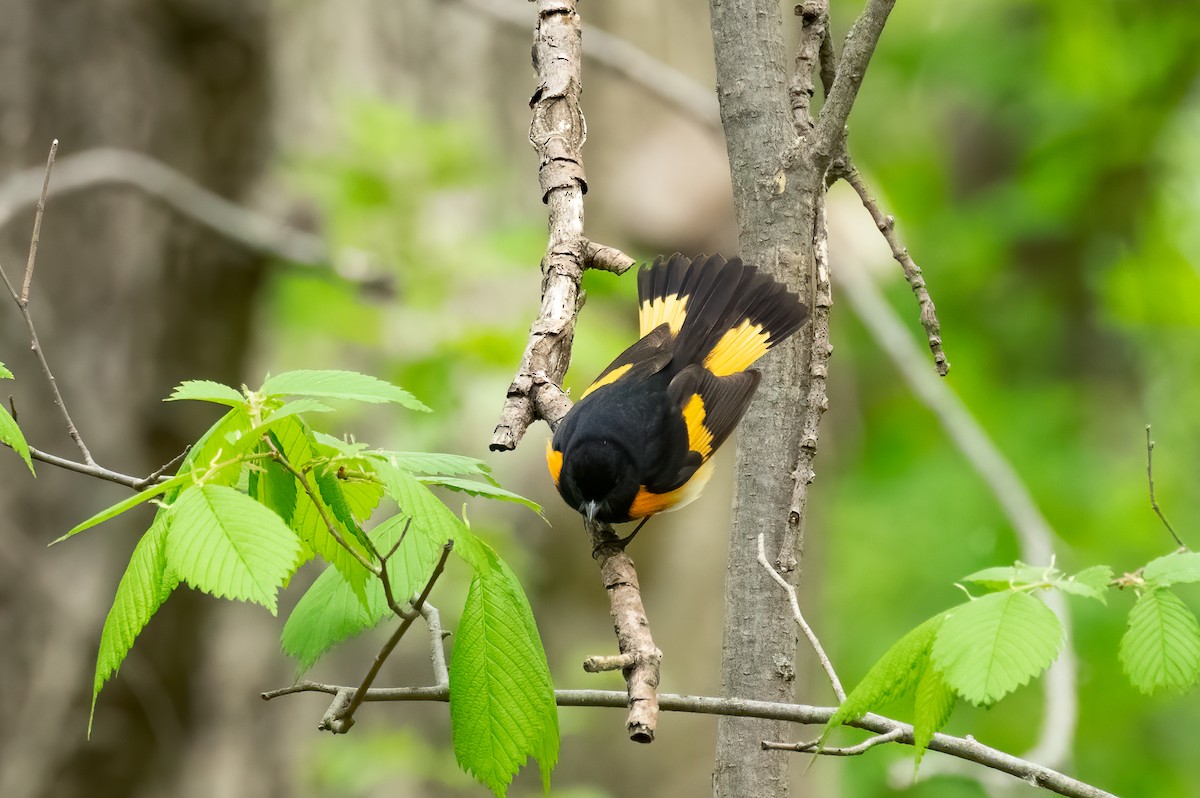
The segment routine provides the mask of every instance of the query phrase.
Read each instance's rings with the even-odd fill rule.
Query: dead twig
[[[1187,551],[1187,547],[1168,520],[1156,500],[1153,476],[1152,455],[1155,444],[1151,437],[1151,425],[1147,424],[1145,430],[1146,439],[1147,475],[1150,501],[1152,509],[1162,522],[1178,546]]]
[[[453,548],[453,540],[448,540],[444,545],[438,562],[418,597],[412,603],[412,610],[408,612],[398,609],[390,590],[390,583],[384,581],[390,604],[402,621],[380,650],[359,687],[346,700],[340,692],[319,725],[320,729],[330,731],[335,734],[345,734],[354,724],[353,715],[362,704],[384,663],[418,616],[423,605],[434,585],[443,573],[446,562]],[[385,578],[387,569],[385,560],[381,569],[381,578]]]
[[[771,577],[785,592],[788,598],[795,621],[808,640],[828,678],[835,696],[839,702],[845,702],[846,694],[833,666],[818,638],[803,616],[799,604],[795,587],[785,580],[768,561],[765,550],[765,535],[758,534],[758,561]]]

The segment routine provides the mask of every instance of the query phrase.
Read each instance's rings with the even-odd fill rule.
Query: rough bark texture
[[[14,457],[0,457],[0,505],[6,523],[0,565],[0,700],[8,719],[0,728],[0,796],[280,795],[280,771],[248,736],[271,737],[248,717],[230,718],[233,702],[255,711],[245,680],[262,674],[255,647],[229,633],[229,611],[212,612],[215,603],[182,589],[168,602],[102,698],[91,743],[84,740],[100,628],[137,533],[134,521],[113,522],[93,536],[47,552],[45,542],[129,491],[43,466],[35,483]],[[212,412],[159,401],[183,377],[239,381],[261,259],[187,223],[136,192],[100,189],[52,199],[46,211],[31,304],[41,340],[80,431],[98,461],[115,469],[145,475],[169,459],[212,419]],[[89,2],[0,1],[0,175],[43,163],[52,137],[61,139],[60,157],[103,144],[147,152],[228,198],[242,195],[265,163],[267,148],[267,3],[256,0],[93,0]],[[60,455],[77,456],[35,363],[16,309],[6,300],[0,308],[0,357],[18,374],[12,392],[29,441]],[[32,223],[32,208],[0,231],[0,260],[19,280]],[[214,632],[231,642],[211,647],[201,641]],[[195,695],[221,696],[199,703]]]
[[[740,234],[740,255],[800,292],[811,307],[814,303],[815,235],[825,235],[817,225],[823,188],[820,171],[803,157],[788,157],[795,141],[779,5],[768,0],[749,2],[710,0],[718,88]],[[765,533],[767,551],[778,551],[785,534],[792,487],[790,475],[799,454],[801,427],[796,421],[798,405],[807,391],[812,338],[807,328],[762,362],[763,379],[751,408],[740,427],[737,456],[737,482],[726,581],[722,679],[722,695],[773,701],[793,701],[797,634],[784,595],[756,561],[756,535]],[[788,734],[785,726],[777,721],[733,717],[720,720],[714,780],[715,796],[786,796],[787,755],[761,749],[761,741]]]

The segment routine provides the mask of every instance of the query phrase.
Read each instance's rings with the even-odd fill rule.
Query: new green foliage
[[[957,702],[957,696],[938,670],[927,663],[916,688],[913,727],[915,758],[914,768],[918,768],[925,751],[936,732],[943,727],[948,720]]]
[[[177,474],[91,517],[67,533],[67,538],[152,500],[161,508],[134,551],[102,630],[94,681],[93,707],[103,685],[115,674],[147,622],[181,581],[215,596],[258,603],[275,613],[278,591],[314,552],[331,564],[299,601],[282,630],[281,645],[305,670],[334,645],[379,623],[393,612],[377,569],[384,559],[395,602],[408,603],[428,584],[449,540],[474,573],[454,654],[451,682],[455,749],[460,765],[500,795],[529,756],[537,760],[546,779],[558,755],[557,711],[548,667],[528,601],[510,569],[429,488],[429,484],[540,509],[535,503],[499,487],[484,462],[459,455],[372,451],[365,445],[314,432],[302,415],[331,409],[318,399],[345,399],[377,403],[390,402],[417,410],[428,410],[404,390],[365,375],[336,371],[297,371],[270,377],[258,392],[207,381],[183,382],[169,398],[215,402],[231,408],[186,453]],[[367,533],[360,526],[373,516],[384,494],[394,501],[397,512]]]
[[[229,386],[217,382],[205,380],[185,381],[175,388],[172,394],[164,401],[194,400],[211,402],[226,405],[232,407],[240,407],[246,405],[246,398],[241,392]]]
[[[103,626],[95,671],[91,712],[89,716],[89,735],[97,698],[104,684],[119,668],[141,630],[178,584],[179,580],[168,567],[165,549],[165,542],[168,528],[166,511],[161,511],[135,548],[128,566],[119,583],[113,603]]]
[[[166,545],[167,562],[174,573],[190,585],[218,597],[252,601],[267,607],[274,615],[277,605],[277,590],[291,574],[301,552],[297,537],[276,514],[233,488],[216,484],[186,489],[171,507]]]
[[[827,724],[825,735],[838,726],[861,717],[909,693],[916,687],[928,665],[930,651],[945,619],[942,614],[925,621],[894,644],[872,668],[858,685],[847,697]]]
[[[1046,605],[1021,590],[986,595],[949,611],[931,652],[932,661],[951,687],[964,698],[978,705],[990,705],[1036,676],[1055,659],[1063,640],[1063,632],[1057,617]]]
[[[429,408],[410,393],[396,386],[373,377],[355,372],[334,370],[298,370],[269,377],[264,383],[261,390],[264,395],[273,396],[285,395],[318,398],[340,399],[372,403],[395,403],[412,410],[431,412]]]
[[[31,473],[36,476],[32,463],[29,447],[16,421],[4,406],[0,403],[0,442],[9,446],[24,460]],[[0,379],[13,379],[13,374],[0,362]]]
[[[1178,584],[1200,582],[1200,552],[1177,552],[1156,559],[1147,564],[1142,571],[1142,577],[1149,585],[1162,587]]]
[[[1181,692],[1195,684],[1200,674],[1200,624],[1195,616],[1172,591],[1160,586],[1145,592],[1137,599],[1129,615],[1128,628],[1120,643],[1119,654],[1122,666],[1133,685],[1143,693],[1152,694],[1160,690]]]
[[[450,665],[450,707],[455,753],[460,765],[501,798],[518,770],[532,756],[538,763],[546,785],[558,755],[558,720],[552,682],[528,602],[515,576],[492,551],[481,544],[484,560],[471,582],[458,631]]]

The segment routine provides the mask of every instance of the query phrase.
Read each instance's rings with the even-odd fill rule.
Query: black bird
[[[808,318],[808,308],[776,280],[737,259],[726,260],[716,255],[691,260],[677,253],[664,261],[661,257],[638,273],[640,338],[601,373],[562,420],[547,448],[547,461],[552,478],[565,501],[588,519],[613,523],[641,519],[686,505],[697,497],[711,475],[713,454],[735,429],[759,383],[760,373],[748,367],[775,345],[797,330]]]

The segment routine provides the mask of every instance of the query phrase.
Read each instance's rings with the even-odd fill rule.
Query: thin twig
[[[31,446],[29,450],[31,458],[60,468],[124,486],[137,491],[143,490],[148,484],[143,477],[137,477],[110,470],[94,463],[90,464],[82,463],[44,452]]]
[[[449,682],[448,668],[446,662],[444,641],[448,633],[444,632],[440,620],[440,614],[436,607],[425,600],[419,609],[421,616],[425,619],[430,639],[430,648],[431,666],[438,686],[446,686]]]
[[[380,650],[360,686],[356,689],[343,710],[327,713],[320,727],[336,734],[345,734],[354,724],[353,715],[361,705],[384,663],[418,616],[421,608],[435,584],[444,571],[445,564],[453,548],[453,540],[448,540],[445,544],[440,558],[419,596],[415,599],[412,605],[414,611],[404,616],[402,621]]]
[[[1151,438],[1151,425],[1147,424],[1145,430],[1146,439],[1147,473],[1151,506],[1177,544],[1182,549],[1187,550],[1187,546],[1181,539],[1172,526],[1156,501],[1152,467],[1152,455],[1155,443]]]
[[[758,536],[758,561],[771,577],[786,593],[796,622],[810,643],[818,659],[828,678],[836,698],[843,703],[846,699],[846,694],[833,666],[818,638],[803,616],[799,604],[795,587],[785,580],[768,561],[765,550],[765,536],[761,532]]]
[[[861,755],[872,748],[881,744],[899,741],[903,736],[903,729],[896,728],[886,733],[875,735],[856,745],[847,747],[821,747],[820,739],[807,742],[790,743],[786,742],[762,741],[763,750],[777,750],[799,752],[809,752],[821,755],[832,756],[856,756]]]
[[[925,330],[930,350],[933,355],[939,376],[946,376],[950,367],[943,349],[939,322],[934,304],[927,289],[921,270],[911,257],[907,248],[899,239],[895,229],[895,218],[882,211],[877,201],[873,198],[865,181],[847,156],[841,174],[854,189],[890,247],[894,258],[902,268],[906,279],[919,303],[921,323]]]
[[[362,554],[359,550],[351,546],[342,535],[322,502],[303,473],[294,467],[279,450],[269,435],[264,435],[263,439],[271,450],[272,457],[299,482],[318,511],[330,534],[339,545],[348,552],[365,568],[374,575],[379,576],[382,568]]]
[[[1118,798],[1113,794],[1051,769],[987,746],[970,737],[962,738],[936,732],[929,744],[929,749],[1006,773],[1028,783],[1070,798]],[[663,693],[658,696],[662,710],[724,716],[763,718],[809,725],[826,724],[838,708],[790,703]],[[555,690],[556,704],[565,707],[600,707],[623,708],[627,702],[627,694],[621,691],[589,690]],[[367,691],[363,701],[449,701],[449,686],[375,688]],[[913,745],[913,730],[911,725],[878,714],[870,713],[846,725],[882,735],[899,732],[894,742]],[[306,681],[298,684],[260,694],[264,700],[306,692],[318,692],[336,696],[341,691],[353,691],[352,687]]]
[[[42,223],[50,180],[59,143],[58,139],[54,139],[50,147],[42,186],[36,208],[33,229],[20,300],[21,305],[27,305],[29,300],[29,294],[35,267]]]
[[[841,148],[844,137],[844,129],[870,60],[875,50],[887,18],[895,4],[895,0],[867,0],[866,6],[852,26],[847,36],[833,82],[816,123],[813,153],[818,161],[828,165]]]
[[[140,491],[160,481],[165,481],[170,478],[164,476],[167,470],[182,462],[186,457],[192,448],[192,444],[188,444],[180,453],[139,482],[133,489]]]

